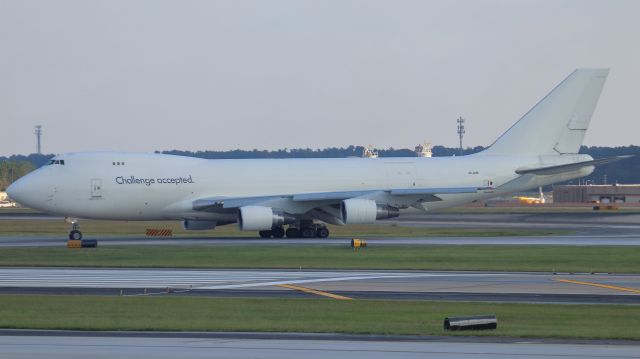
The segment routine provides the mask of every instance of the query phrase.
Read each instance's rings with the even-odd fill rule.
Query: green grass
[[[390,224],[369,225],[329,226],[332,237],[374,236],[379,237],[397,236],[402,237],[476,237],[499,236],[535,236],[571,234],[571,231],[550,229],[533,229],[517,228],[493,229],[406,227]],[[87,238],[98,235],[103,236],[144,236],[147,228],[154,228],[171,229],[176,237],[257,237],[257,232],[239,231],[236,225],[222,226],[210,231],[187,231],[182,228],[182,223],[177,221],[113,221],[81,220],[81,229]],[[69,225],[61,220],[0,220],[0,236],[16,236],[57,235],[64,239],[69,230]]]
[[[146,246],[100,247],[96,249],[68,249],[64,247],[48,248],[0,248],[0,266],[80,266],[103,267],[166,267],[189,268],[292,268],[315,269],[327,268],[348,269],[398,269],[453,270],[526,271],[597,272],[640,273],[640,248],[611,246],[576,247],[554,246],[483,246],[466,245],[403,246],[372,246],[355,252],[345,239],[344,246]]]
[[[594,305],[553,305],[427,302],[423,301],[382,301],[374,300],[340,301],[328,299],[265,299],[243,298],[60,296],[0,295],[0,328],[11,328],[89,330],[222,331],[295,332],[319,332],[373,334],[428,335],[482,335],[518,337],[594,338],[601,339],[640,339],[640,306]],[[494,331],[451,333],[441,329],[444,317],[473,314],[498,314],[498,329]]]

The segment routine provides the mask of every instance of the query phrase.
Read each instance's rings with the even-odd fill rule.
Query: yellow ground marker
[[[560,282],[576,284],[585,285],[610,289],[621,291],[624,291],[636,293],[640,294],[640,290],[636,289],[616,286],[596,283],[588,282],[577,281],[573,280],[562,279],[554,280]]]
[[[280,284],[279,287],[301,291],[307,293],[315,294],[317,295],[329,297],[334,299],[343,300],[353,300],[353,298],[348,297],[330,293],[313,289],[289,284]]]

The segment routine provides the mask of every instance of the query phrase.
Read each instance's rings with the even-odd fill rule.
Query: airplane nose
[[[31,201],[30,198],[33,197],[31,194],[33,190],[29,184],[31,181],[28,174],[27,176],[21,178],[11,184],[7,190],[7,195],[13,200],[23,205],[29,206]]]
[[[24,186],[20,183],[23,181],[19,179],[10,185],[6,190],[8,197],[17,202],[21,202],[20,197],[24,197],[23,192],[23,188]]]
[[[48,204],[53,200],[51,187],[48,186],[49,183],[47,177],[43,177],[41,173],[36,171],[22,177],[9,186],[6,190],[7,193],[10,198],[24,206],[45,211],[48,209]]]

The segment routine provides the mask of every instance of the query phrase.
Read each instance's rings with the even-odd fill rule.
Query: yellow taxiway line
[[[280,284],[279,287],[301,291],[307,293],[309,293],[327,297],[340,300],[353,300],[353,298],[348,297],[330,293],[322,291],[304,287],[288,284]]]
[[[640,294],[640,290],[636,289],[616,286],[596,283],[571,280],[563,279],[559,279],[555,280],[554,278],[554,280],[559,282],[576,284],[585,285],[603,288],[616,290],[621,291],[631,292]]]

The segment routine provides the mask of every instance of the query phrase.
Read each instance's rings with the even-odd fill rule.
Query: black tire
[[[259,231],[259,236],[262,238],[271,238],[272,234],[272,231],[270,230],[262,230],[264,231]]]
[[[285,232],[283,228],[281,227],[275,227],[277,228],[273,228],[272,231],[271,231],[274,238],[283,238],[285,234]]]
[[[324,227],[319,227],[316,232],[316,236],[320,238],[326,238],[329,236],[329,232],[328,228]]]
[[[286,230],[286,237],[289,238],[299,238],[301,235],[299,228],[291,227]]]
[[[304,238],[312,238],[316,236],[316,232],[314,228],[309,227],[301,229],[301,236]]]
[[[71,230],[69,234],[69,239],[72,240],[81,240],[82,238],[82,233],[78,230]]]

